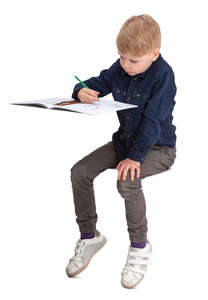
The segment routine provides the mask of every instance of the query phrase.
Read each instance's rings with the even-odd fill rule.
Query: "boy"
[[[109,168],[118,170],[117,187],[119,192],[125,201],[126,217],[130,242],[126,263],[121,274],[121,284],[127,288],[133,288],[142,280],[151,257],[152,247],[147,238],[146,204],[141,184],[141,179],[168,170],[173,164],[176,157],[176,140],[175,127],[172,123],[172,114],[175,103],[174,99],[176,92],[173,70],[160,54],[161,38],[160,28],[156,21],[147,14],[130,17],[121,28],[116,41],[120,59],[116,60],[109,69],[103,70],[98,77],[93,77],[83,82],[90,88],[84,88],[79,82],[74,88],[72,97],[84,103],[88,103],[99,100],[96,98],[112,93],[114,100],[139,105],[135,108],[117,111],[120,124],[118,131],[113,134],[111,141],[97,149],[76,163],[71,170],[71,177],[76,217],[81,236],[76,245],[75,254],[69,261],[66,270],[69,277],[73,277],[85,269],[96,252],[106,244],[106,239],[96,228],[97,217],[93,185],[94,178],[102,172]]]

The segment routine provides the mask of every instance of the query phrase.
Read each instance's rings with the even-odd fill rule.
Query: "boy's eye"
[[[131,63],[137,63],[137,61],[134,61],[130,60]],[[124,59],[124,57],[120,56],[121,59]]]

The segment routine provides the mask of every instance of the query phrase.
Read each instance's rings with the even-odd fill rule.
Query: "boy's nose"
[[[123,65],[125,70],[128,70],[129,68],[129,67],[128,63],[124,63],[124,65]]]

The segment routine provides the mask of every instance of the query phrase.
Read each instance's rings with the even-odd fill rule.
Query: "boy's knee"
[[[127,180],[127,179],[123,181],[122,179],[118,180],[117,181],[117,189],[120,194],[124,194],[128,192],[131,192],[135,190],[141,190],[142,188],[141,179],[139,178],[134,178],[134,181]]]
[[[117,189],[120,194],[121,194],[125,193],[128,189],[126,182],[127,181],[123,181],[122,179],[118,180],[117,181]]]
[[[75,180],[80,178],[82,177],[86,177],[87,175],[87,167],[84,165],[76,163],[71,169],[71,177],[72,181],[74,178]]]

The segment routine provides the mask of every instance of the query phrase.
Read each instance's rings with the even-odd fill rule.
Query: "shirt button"
[[[129,135],[131,134],[127,135],[127,138],[130,138],[131,135]]]
[[[130,117],[128,116],[126,116],[126,119],[130,119]]]
[[[129,96],[128,99],[129,100],[132,98]]]

